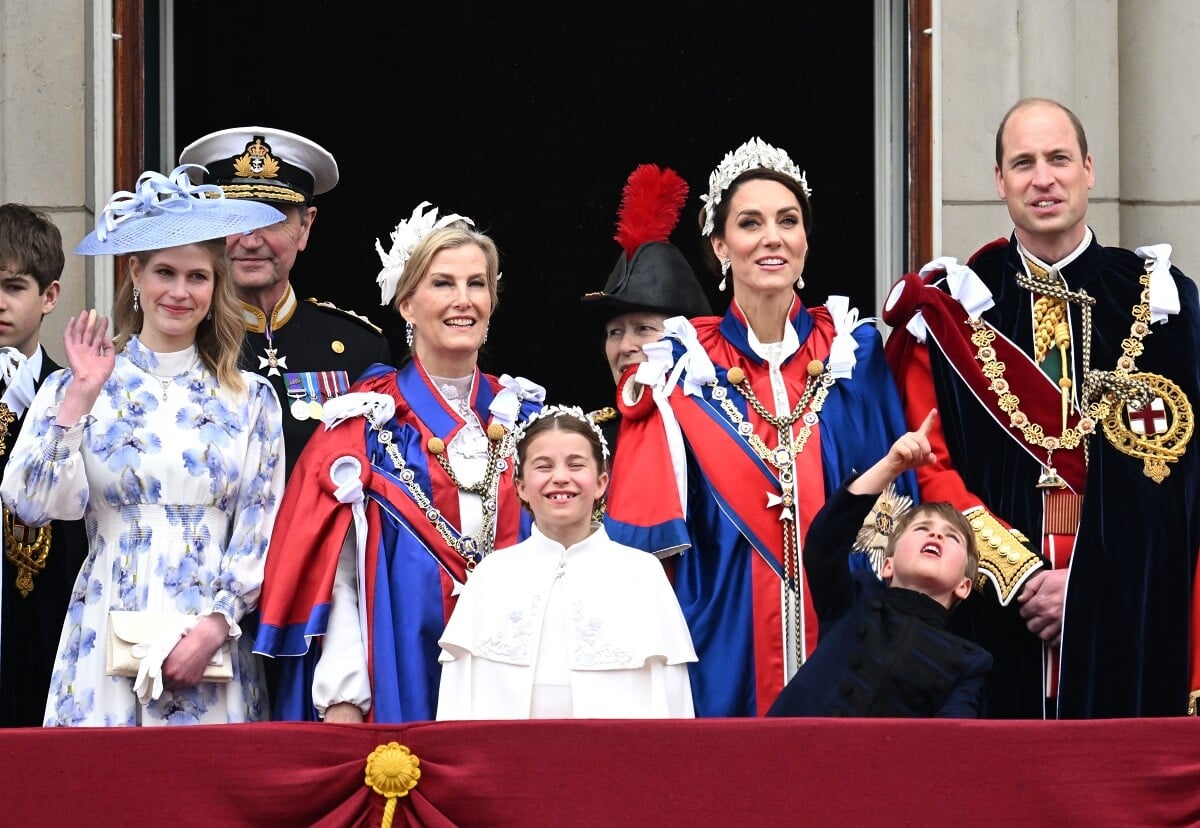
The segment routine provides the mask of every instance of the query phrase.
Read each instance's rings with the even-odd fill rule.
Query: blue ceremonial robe
[[[780,494],[781,487],[772,467],[756,454],[719,403],[723,394],[771,450],[780,442],[777,430],[757,415],[727,378],[729,368],[740,367],[769,412],[774,410],[768,364],[750,348],[746,319],[735,301],[725,316],[692,319],[699,341],[716,369],[716,384],[691,397],[679,385],[668,398],[686,446],[687,491],[682,504],[671,476],[664,424],[647,392],[636,407],[623,406],[619,453],[614,462],[607,528],[613,540],[655,553],[684,544],[691,547],[673,564],[671,575],[700,659],[690,669],[697,716],[750,716],[763,714],[786,684],[783,600],[784,535],[779,506],[769,506],[768,494]],[[851,377],[834,381],[802,452],[796,457],[797,513],[802,538],[815,513],[848,474],[874,464],[906,429],[895,386],[884,359],[879,331],[867,323],[854,329],[856,363]],[[799,349],[781,364],[790,406],[803,395],[811,362],[826,364],[836,329],[827,307],[807,308],[796,298],[787,319],[799,339]],[[805,584],[800,599],[802,658],[816,646],[817,622]],[[900,492],[915,495],[915,480],[908,473],[897,483]],[[792,427],[795,435],[802,434],[803,418]],[[676,361],[685,351],[675,342]]]
[[[353,457],[361,463],[367,522],[365,581],[359,600],[366,602],[368,661],[372,693],[371,722],[431,721],[435,716],[440,673],[438,641],[454,604],[454,586],[466,580],[466,560],[447,543],[399,475],[378,436],[363,417],[355,417],[311,437],[290,478],[268,554],[256,651],[288,660],[281,683],[277,718],[312,719],[311,695],[314,654],[308,645],[310,638],[325,634],[338,556],[352,520],[351,508],[337,499],[328,469],[338,458]],[[438,436],[448,445],[464,423],[433,386],[423,368],[415,360],[398,370],[382,365],[372,366],[351,390],[389,394],[396,402],[396,412],[386,426],[418,485],[456,532],[459,525],[459,490],[427,450],[429,438]],[[528,536],[530,522],[517,500],[510,465],[500,475],[495,547],[510,546]],[[471,406],[486,428],[490,405],[499,387],[496,378],[477,372]],[[522,419],[541,406],[523,402]]]

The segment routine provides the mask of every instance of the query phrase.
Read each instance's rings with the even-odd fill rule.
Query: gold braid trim
[[[1200,690],[1195,690],[1190,693],[1187,711],[1187,715],[1192,716],[1197,716],[1197,707],[1198,699],[1200,699]]]
[[[1028,539],[1020,531],[1006,529],[990,512],[981,506],[964,513],[974,532],[979,552],[979,569],[974,588],[982,591],[990,580],[1003,607],[1008,605],[1029,576],[1045,566],[1043,559],[1027,547]]]
[[[35,587],[34,578],[44,571],[51,546],[51,526],[30,527],[18,520],[8,508],[3,507],[3,523],[4,553],[7,559],[17,570],[15,585],[22,598],[28,597]]]
[[[225,184],[220,186],[227,198],[236,199],[268,199],[292,203],[302,203],[306,200],[303,194],[289,188],[264,184]]]
[[[1035,302],[1033,311],[1035,324],[1034,341],[1034,357],[1038,364],[1044,361],[1051,347],[1056,341],[1055,331],[1058,325],[1064,322],[1066,314],[1066,304],[1064,300],[1054,297],[1042,295]]]
[[[1065,321],[1067,308],[1065,299],[1044,293],[1035,286],[1030,288],[1040,294],[1034,305],[1033,311],[1034,323],[1034,356],[1037,363],[1043,362],[1055,340],[1055,331],[1058,324]],[[1049,271],[1027,257],[1023,258],[1030,274],[1035,279],[1035,285],[1039,282],[1047,286],[1055,284]]]

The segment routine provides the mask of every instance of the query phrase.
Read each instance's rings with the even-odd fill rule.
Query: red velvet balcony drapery
[[[396,800],[394,826],[871,825],[1149,825],[1200,825],[1200,721],[1181,719],[1076,722],[1007,722],[880,720],[758,720],[423,723],[400,726],[269,723],[260,725],[94,730],[36,729],[0,731],[3,825],[379,826],[386,801],[364,784],[366,757],[378,746],[395,740],[419,759],[420,780],[408,796]]]

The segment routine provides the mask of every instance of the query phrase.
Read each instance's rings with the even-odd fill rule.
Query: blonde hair
[[[442,250],[474,245],[480,248],[484,255],[486,264],[486,277],[493,315],[498,303],[499,253],[494,241],[487,235],[474,230],[466,222],[457,221],[447,226],[433,231],[417,243],[405,264],[397,285],[391,305],[399,314],[401,305],[415,293],[426,273],[433,258]]]
[[[197,327],[195,342],[198,354],[223,390],[239,396],[246,391],[246,382],[237,365],[245,333],[241,309],[234,290],[224,237],[193,243],[209,253],[214,275],[213,293],[209,317],[202,319]],[[114,306],[114,343],[119,351],[123,349],[131,336],[140,332],[144,324],[144,312],[133,305],[133,273],[135,269],[144,270],[148,264],[162,249],[130,253],[129,270],[121,285]]]

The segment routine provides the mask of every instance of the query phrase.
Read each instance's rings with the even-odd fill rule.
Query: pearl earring
[[[133,291],[133,309],[136,314],[140,309],[139,301],[140,295],[140,289],[134,286]]]
[[[406,344],[411,349],[413,345],[414,337],[414,328],[411,321],[406,321],[405,332]]]
[[[718,287],[721,292],[726,291],[727,279],[731,266],[731,261],[728,259],[720,259],[720,265],[722,277]]]

